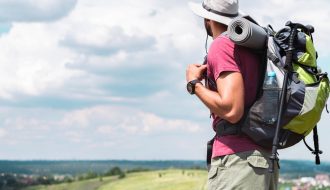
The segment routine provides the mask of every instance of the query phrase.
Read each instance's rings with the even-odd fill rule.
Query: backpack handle
[[[315,30],[313,26],[309,25],[305,25],[298,23],[294,23],[290,21],[289,20],[286,24],[286,26],[291,27],[289,28],[293,28],[297,27],[295,28],[300,29],[306,33],[311,34],[315,32]]]

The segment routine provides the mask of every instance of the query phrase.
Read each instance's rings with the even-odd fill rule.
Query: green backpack
[[[284,28],[275,33],[270,26],[266,29],[268,34],[268,39],[266,51],[264,58],[263,71],[263,77],[267,73],[273,73],[269,76],[276,76],[278,95],[279,96],[277,104],[278,113],[275,120],[272,123],[265,119],[268,113],[265,109],[270,101],[266,98],[266,89],[262,89],[263,83],[259,83],[259,95],[256,101],[246,112],[240,123],[241,132],[247,135],[259,145],[268,149],[272,148],[272,154],[271,159],[273,164],[275,160],[278,160],[277,153],[277,149],[283,149],[294,145],[304,139],[305,145],[316,155],[316,164],[320,164],[319,154],[323,153],[319,149],[318,145],[317,124],[320,119],[323,110],[326,105],[330,90],[327,73],[323,73],[317,65],[317,53],[314,46],[312,34],[315,29],[311,26],[304,26],[300,24],[288,22]],[[314,150],[305,142],[305,138],[312,130],[314,133]],[[263,82],[266,80],[267,75],[260,81]],[[271,165],[270,172],[273,170],[273,165]]]

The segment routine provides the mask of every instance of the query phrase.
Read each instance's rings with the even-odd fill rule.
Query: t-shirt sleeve
[[[210,48],[208,56],[208,60],[209,68],[211,71],[215,80],[217,80],[221,73],[230,71],[233,72],[240,72],[240,70],[239,66],[237,62],[237,57],[235,57],[235,43],[231,42],[229,38],[222,36],[221,36],[214,41]]]

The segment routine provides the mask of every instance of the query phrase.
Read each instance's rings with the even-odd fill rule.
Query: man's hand
[[[206,65],[194,64],[192,64],[188,66],[186,72],[186,78],[187,82],[189,82],[196,79],[202,80],[203,78],[203,74],[205,71],[207,67]]]

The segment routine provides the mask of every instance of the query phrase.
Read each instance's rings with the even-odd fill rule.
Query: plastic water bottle
[[[263,120],[264,120],[266,124],[273,124],[276,122],[278,114],[279,96],[279,89],[276,77],[276,73],[274,72],[268,72],[266,76],[266,80],[264,82],[263,89],[264,93],[263,96],[265,102],[263,103],[264,107]]]

